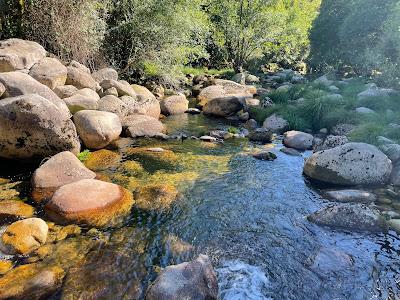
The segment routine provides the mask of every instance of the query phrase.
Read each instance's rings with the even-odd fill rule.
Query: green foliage
[[[85,162],[89,157],[91,153],[90,150],[85,150],[81,152],[77,155],[78,159],[82,162]]]
[[[239,133],[239,129],[234,127],[230,127],[229,129],[228,127],[228,132],[232,134],[238,134]]]
[[[315,21],[310,35],[311,43],[311,52],[310,63],[314,69],[325,71],[332,69],[355,72],[362,75],[371,75],[383,83],[399,83],[400,43],[400,3],[396,0],[381,1],[369,0],[326,0],[322,2],[319,16]]]

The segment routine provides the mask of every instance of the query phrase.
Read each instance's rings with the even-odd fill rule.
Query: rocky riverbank
[[[96,263],[96,249],[102,249],[102,263],[114,264],[120,260],[132,266],[136,254],[143,253],[148,246],[142,232],[131,226],[132,215],[167,215],[180,200],[182,191],[202,175],[212,176],[227,172],[232,154],[219,151],[228,142],[241,144],[246,150],[240,154],[272,164],[285,155],[306,159],[303,170],[307,180],[322,182],[327,186],[320,193],[331,204],[308,216],[308,220],[319,225],[350,231],[385,232],[389,229],[400,231],[399,172],[400,146],[388,138],[379,137],[379,148],[370,144],[349,142],[346,124],[338,124],[335,129],[303,132],[295,129],[279,114],[270,115],[260,123],[251,118],[255,110],[273,106],[273,101],[267,95],[273,89],[283,91],[308,79],[289,70],[260,78],[247,74],[238,74],[230,80],[204,76],[188,76],[188,83],[179,91],[166,93],[162,86],[151,89],[120,80],[117,72],[109,67],[93,71],[77,62],[61,62],[36,43],[14,39],[0,42],[0,156],[8,164],[13,161],[35,164],[34,173],[23,181],[0,179],[0,299],[39,299],[58,293],[66,298],[74,294],[77,282],[81,280],[78,290],[90,299],[111,296],[113,291],[105,291],[101,280],[94,285],[88,278],[102,276],[91,269]],[[165,268],[147,291],[147,299],[186,297],[190,299],[216,299],[218,295],[217,278],[208,257],[201,255],[191,262]],[[222,117],[236,126],[206,130],[199,128],[189,134],[172,132],[170,119],[180,124],[199,114],[214,120]],[[173,236],[169,236],[159,242],[177,257],[176,264],[194,257],[193,246]],[[141,264],[134,263],[137,272],[128,291],[115,290],[116,295],[143,298],[150,280],[143,284],[147,272]],[[378,95],[395,94],[394,90],[368,86],[358,96],[361,100]],[[345,81],[335,82],[321,76],[316,83],[328,86],[331,98],[339,99],[341,95],[334,84],[345,85]],[[122,245],[132,243],[132,254],[121,251]],[[273,141],[285,145],[279,153],[273,150]],[[115,270],[111,268],[103,280],[112,280]],[[187,97],[196,97],[195,107],[191,107]],[[125,236],[136,237],[134,243]],[[357,113],[367,113],[362,108]],[[166,284],[176,288],[165,288]]]

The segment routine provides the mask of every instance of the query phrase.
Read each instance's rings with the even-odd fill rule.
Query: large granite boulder
[[[89,88],[96,91],[100,89],[99,85],[93,78],[90,73],[86,72],[86,71],[76,67],[68,66],[67,69],[67,77],[66,84],[68,85],[72,85],[79,89],[88,88]]]
[[[35,42],[18,39],[9,39],[7,40],[0,41],[0,72],[8,72],[20,70],[28,70],[36,63],[45,57],[47,53],[45,49],[42,46]]]
[[[62,186],[56,191],[52,198],[45,206],[45,210],[51,219],[58,223],[64,224],[69,223],[75,223],[98,227],[106,227],[113,226],[129,213],[134,201],[131,193],[125,189],[115,184],[92,179],[85,179]]]
[[[55,58],[45,57],[33,66],[30,70],[29,75],[41,83],[47,86],[53,90],[58,86],[62,86],[65,84],[67,77],[67,68],[59,60]]]
[[[150,116],[139,114],[131,114],[123,119],[122,124],[126,135],[133,138],[140,137],[154,137],[166,132],[166,128],[159,120],[154,118]]]
[[[284,138],[283,142],[286,147],[293,148],[299,150],[307,150],[312,149],[314,137],[310,134],[298,131],[289,131],[285,133],[284,134]]]
[[[54,104],[59,109],[59,113],[63,114],[64,117],[70,117],[69,111],[65,104],[51,89],[44,85],[39,82],[27,74],[19,72],[7,72],[3,73],[0,73],[0,83],[5,87],[5,91],[2,96],[3,98],[12,97],[30,94],[36,94],[48,100]]]
[[[234,115],[242,109],[243,109],[243,105],[240,98],[235,96],[230,96],[228,97],[215,98],[213,99],[208,101],[203,108],[203,112],[206,114],[221,117],[226,117]]]
[[[118,139],[122,131],[122,126],[119,118],[116,114],[108,112],[89,110],[83,110],[76,113],[73,118],[75,124],[79,135],[86,147],[93,149],[99,149],[103,148],[115,140]]]
[[[347,143],[347,144],[327,150],[314,153],[306,162],[304,168],[304,173],[311,178],[327,183],[343,185],[377,185],[387,183],[392,170],[392,163],[389,158],[374,146],[363,143]]]
[[[64,85],[62,86],[57,86],[54,90],[54,91],[58,97],[62,98],[61,99],[70,97],[74,95],[78,92],[78,90],[75,86],[69,85]]]
[[[136,93],[134,89],[128,84],[122,81],[113,80],[109,79],[104,79],[106,80],[101,81],[100,86],[105,90],[107,90],[111,88],[115,88],[118,92],[118,96],[130,96],[134,98],[136,98]]]
[[[210,260],[206,255],[200,255],[197,259],[191,262],[187,262],[177,265],[169,266],[163,270],[152,285],[147,289],[146,300],[160,300],[158,299],[169,300],[183,299],[192,300],[216,300],[218,297],[218,286],[217,277]]]
[[[281,134],[285,132],[289,127],[289,123],[284,119],[282,117],[278,116],[275,114],[274,114],[267,118],[266,118],[264,122],[263,123],[263,128],[267,129],[273,132],[274,133]]]
[[[99,106],[97,98],[80,94],[76,94],[70,97],[66,98],[63,99],[63,100],[72,114],[74,114],[82,110],[97,110]]]
[[[116,70],[112,68],[103,68],[92,73],[92,76],[95,81],[99,83],[100,83],[104,80],[118,80],[118,74]]]
[[[183,94],[178,94],[180,95],[175,95],[169,96],[164,99],[160,101],[161,110],[163,114],[167,116],[170,115],[182,114],[186,112],[188,110],[189,102]]]
[[[8,98],[0,101],[0,156],[5,158],[24,159],[41,158],[51,156],[59,152],[66,151],[70,151],[76,154],[80,152],[80,143],[73,123],[68,116],[60,112],[60,109],[49,100],[37,95],[23,95],[23,96]]]

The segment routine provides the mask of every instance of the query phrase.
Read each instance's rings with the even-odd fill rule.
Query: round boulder
[[[203,112],[206,114],[221,117],[226,117],[231,116],[243,109],[243,105],[240,98],[235,96],[229,96],[225,97],[217,98],[211,100],[207,102],[203,108]]]
[[[69,85],[64,85],[62,86],[57,86],[54,90],[54,91],[58,97],[62,98],[61,99],[70,97],[74,95],[78,92],[78,90],[75,86]]]
[[[68,184],[61,187],[57,190],[52,198],[45,206],[45,210],[52,220],[61,224],[70,223],[75,223],[98,227],[105,227],[114,225],[123,217],[128,214],[134,202],[131,193],[125,189],[115,184],[92,179],[85,179],[80,181]]]
[[[0,250],[6,253],[11,254],[17,254],[26,255],[32,252],[37,249],[45,243],[47,238],[48,230],[48,226],[45,221],[39,218],[30,218],[15,222],[8,226],[2,234],[0,244]]]
[[[38,95],[24,95],[22,96],[4,99],[0,101],[0,156],[5,158],[26,159],[47,157],[63,151],[70,151],[76,154],[80,152],[80,143],[73,122],[67,117],[50,101]]]
[[[134,138],[139,137],[153,137],[166,132],[166,128],[159,120],[149,116],[138,114],[132,114],[124,118],[122,122],[125,134],[130,137]]]
[[[289,127],[289,123],[284,119],[280,117],[275,114],[274,114],[267,118],[266,118],[263,124],[263,128],[267,129],[273,132],[274,133],[281,134],[285,132],[288,128]]]
[[[185,113],[188,109],[189,102],[183,94],[178,94],[180,95],[176,95],[170,96],[160,101],[161,110],[164,115],[172,115],[181,114]]]
[[[283,142],[286,147],[293,148],[299,150],[305,150],[312,149],[314,137],[310,134],[298,131],[289,131],[285,133],[284,134],[284,140]]]
[[[122,126],[119,117],[115,114],[107,112],[90,110],[83,110],[76,113],[73,118],[75,124],[79,135],[82,140],[87,147],[93,149],[99,149],[103,148],[113,141],[119,138],[122,131]]]
[[[162,271],[155,281],[149,288],[146,295],[146,300],[157,300],[161,299],[166,300],[185,299],[208,300],[216,300],[218,296],[218,286],[217,277],[210,260],[208,256],[200,255],[197,259],[191,262],[187,262],[177,265],[169,266]]]
[[[101,69],[92,73],[92,76],[95,81],[99,83],[106,79],[111,80],[118,80],[118,75],[117,71],[112,68],[105,68]]]
[[[51,89],[54,90],[55,87],[64,85],[66,81],[67,77],[67,69],[59,60],[55,58],[45,57],[33,66],[30,70],[29,75],[41,83],[47,86]]]
[[[87,72],[80,68],[70,66],[68,67],[67,68],[67,77],[66,84],[68,85],[72,85],[79,89],[88,88],[92,89],[93,90],[99,90],[99,84],[92,78],[91,74]]]
[[[332,184],[347,185],[376,185],[383,184],[388,180],[392,170],[392,163],[387,156],[374,146],[363,143],[347,143],[347,144],[315,153],[306,161],[304,168],[304,173],[313,179]]]
[[[84,95],[80,94],[76,94],[70,97],[66,98],[63,99],[63,100],[69,109],[72,114],[74,114],[82,110],[97,110],[98,108],[98,100],[94,97]]]

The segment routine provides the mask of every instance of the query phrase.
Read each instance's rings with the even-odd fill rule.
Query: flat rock
[[[343,204],[339,205],[334,205],[324,208],[309,216],[308,215],[308,220],[319,225],[331,227],[345,230],[354,231],[383,232],[386,228],[384,220],[377,210],[373,209],[361,204]]]
[[[372,203],[378,200],[376,195],[372,193],[367,191],[359,190],[347,189],[349,190],[341,190],[329,191],[325,192],[326,196],[330,199],[334,201],[346,203],[349,202],[368,203]]]
[[[35,64],[46,56],[47,52],[42,46],[35,42],[12,38],[14,39],[11,39],[0,41],[0,72],[8,72],[20,70],[28,70]]]
[[[118,139],[122,131],[122,126],[119,117],[115,114],[108,112],[89,110],[81,110],[74,115],[73,119],[77,129],[78,134],[86,146],[87,147],[93,149],[99,149],[103,148],[115,140]]]
[[[45,209],[50,218],[56,222],[61,224],[70,223],[75,223],[98,227],[105,227],[112,226],[121,220],[122,217],[129,213],[134,202],[131,193],[118,185],[93,179],[85,179],[80,181],[68,184],[61,187],[57,190],[51,200],[46,204]]]
[[[392,163],[387,156],[374,146],[363,143],[349,143],[330,149],[314,153],[306,162],[304,168],[304,173],[308,176],[312,178],[323,182],[342,185],[377,185],[382,184],[388,181],[392,170]]]
[[[209,300],[216,300],[218,296],[218,288],[217,277],[210,260],[206,255],[200,255],[197,259],[191,262],[186,262],[178,265],[170,266],[164,269],[157,278],[147,290],[146,299],[149,300],[157,300],[161,299],[166,300],[184,299]]]

